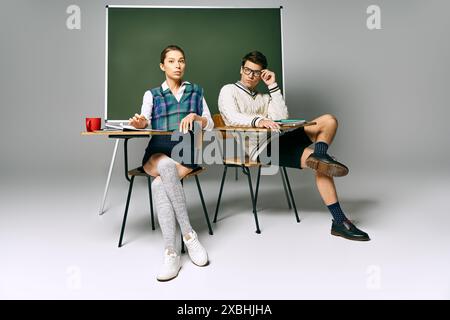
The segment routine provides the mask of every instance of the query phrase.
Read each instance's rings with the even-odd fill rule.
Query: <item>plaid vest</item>
[[[185,83],[185,90],[179,102],[176,99],[168,87],[164,92],[162,87],[152,88],[151,92],[153,96],[153,105],[151,122],[152,128],[160,130],[173,131],[179,129],[179,125],[182,119],[191,113],[195,113],[199,115],[203,114],[203,89],[199,86],[195,84]]]

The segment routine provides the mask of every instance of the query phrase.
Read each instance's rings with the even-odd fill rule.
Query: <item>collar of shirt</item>
[[[234,84],[237,86],[241,89],[243,90],[253,97],[254,97],[258,94],[257,93],[256,91],[252,91],[247,88],[244,84],[241,83],[243,82],[238,81]]]
[[[187,81],[183,81],[178,92],[183,91],[184,91],[185,87],[186,84],[190,84],[191,83]],[[164,81],[161,85],[161,86],[163,90],[164,91],[165,91],[170,88],[169,87],[167,83],[167,81]]]
[[[178,91],[177,91],[176,95],[174,95],[177,101],[181,101],[180,100],[184,93],[186,85],[191,83],[187,81],[183,81]],[[168,87],[167,81],[164,81],[161,86],[161,87],[163,91],[170,90],[169,85]]]

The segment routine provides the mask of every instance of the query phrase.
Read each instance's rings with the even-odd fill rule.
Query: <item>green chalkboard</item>
[[[241,78],[239,74],[241,59],[246,53],[255,50],[263,52],[267,57],[269,64],[268,68],[276,73],[278,83],[282,89],[282,51],[281,8],[207,8],[107,7],[107,66],[105,119],[109,121],[126,120],[135,113],[139,113],[145,91],[158,86],[166,79],[159,67],[160,53],[167,45],[175,44],[184,49],[186,57],[186,69],[184,80],[199,84],[204,88],[206,100],[212,114],[218,112],[217,102],[220,89],[224,84],[233,83]],[[258,90],[264,93],[268,89],[261,83]]]

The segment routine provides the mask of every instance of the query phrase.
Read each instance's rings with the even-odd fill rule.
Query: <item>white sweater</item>
[[[269,88],[270,94],[263,94],[256,92],[249,91],[242,83],[238,83],[225,85],[220,91],[218,103],[219,110],[227,126],[240,126],[257,127],[259,122],[264,119],[279,120],[288,118],[288,111],[283,97],[277,83],[272,84]],[[245,151],[252,160],[256,160],[258,156],[268,143],[267,136],[265,132],[246,134],[249,138],[245,145]]]

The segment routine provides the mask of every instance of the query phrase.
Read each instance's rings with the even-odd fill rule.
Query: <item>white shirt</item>
[[[145,92],[141,109],[141,113],[145,116],[148,121],[148,125],[147,128],[151,128],[151,117],[153,105],[153,96],[150,90]],[[207,104],[203,96],[203,111],[201,117],[205,117],[207,120],[207,125],[202,129],[207,130],[212,130],[214,126],[214,123],[211,116],[210,111]],[[182,97],[185,90],[186,84],[191,84],[185,80],[181,85],[178,91],[174,96],[179,103]],[[161,86],[164,91],[168,89],[168,85],[166,81],[164,81]]]
[[[268,87],[270,94],[263,94],[251,91],[240,82],[225,85],[220,91],[218,104],[219,110],[227,126],[240,126],[257,127],[259,122],[264,119],[277,120],[288,118],[288,111],[283,97],[277,83],[274,83]],[[261,132],[259,133],[249,133],[249,138],[245,142],[245,150],[252,160],[256,160],[258,156],[266,146],[268,142],[266,133]]]

